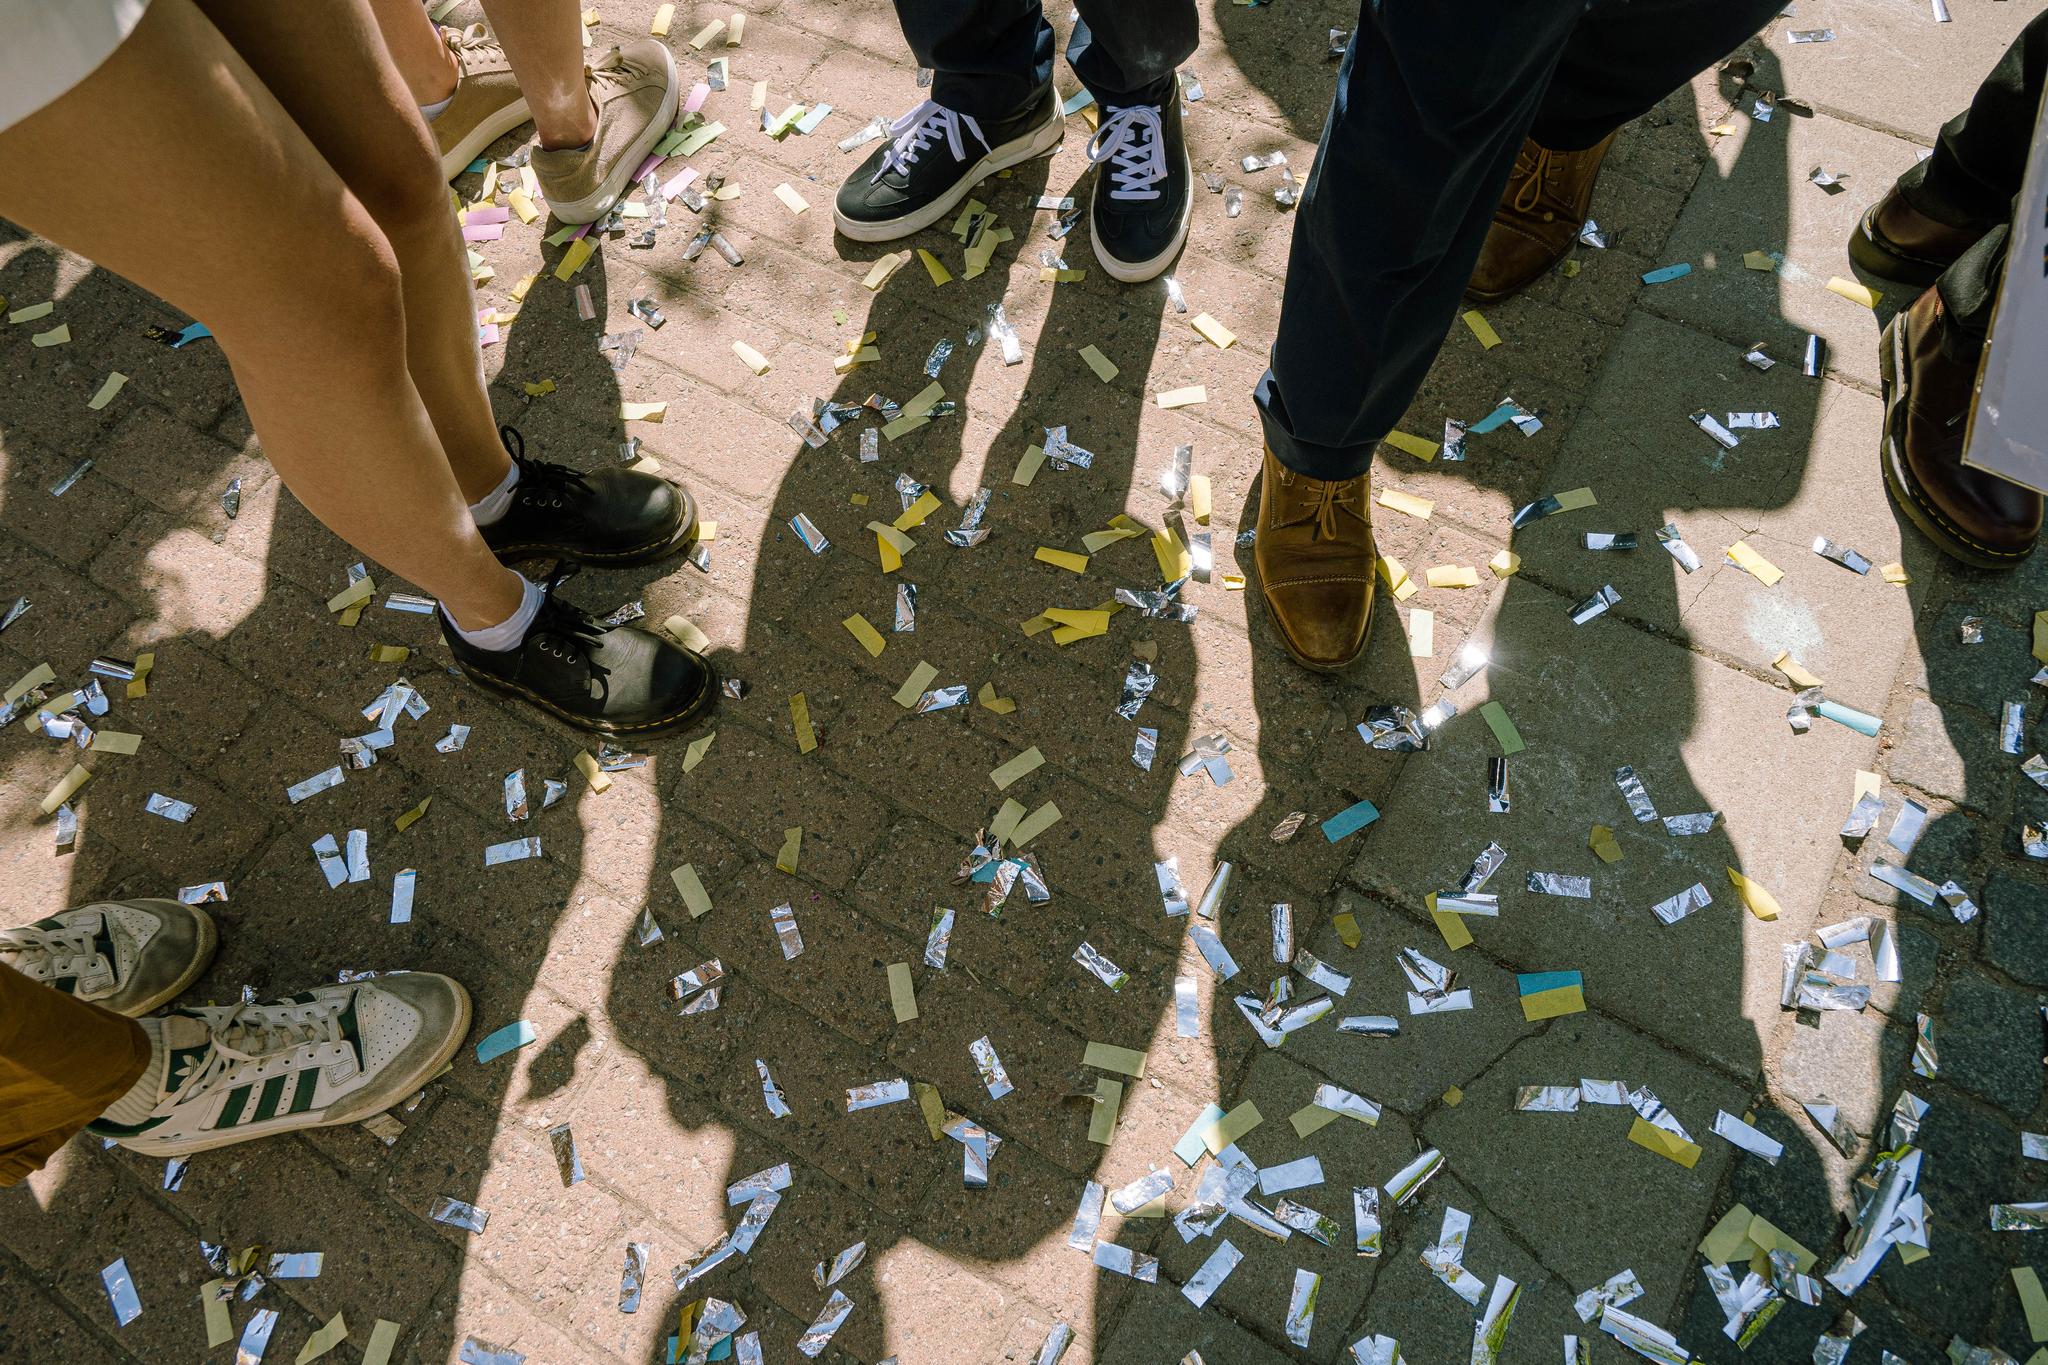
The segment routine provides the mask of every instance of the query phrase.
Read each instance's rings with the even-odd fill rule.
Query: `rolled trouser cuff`
[[[1297,438],[1290,428],[1273,374],[1269,369],[1256,387],[1255,400],[1267,446],[1283,466],[1300,475],[1326,481],[1341,481],[1357,477],[1369,471],[1378,441],[1362,444],[1339,446],[1316,445]]]

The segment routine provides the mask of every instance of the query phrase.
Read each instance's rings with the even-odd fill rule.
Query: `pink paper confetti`
[[[693,182],[698,176],[698,170],[693,167],[687,167],[660,187],[659,194],[663,200],[673,199],[684,188]]]
[[[682,106],[685,113],[694,113],[700,110],[710,92],[710,88],[707,83],[699,82],[694,85]]]
[[[631,179],[635,184],[662,163],[665,158],[657,154],[650,154],[639,166]]]
[[[506,225],[502,223],[470,223],[463,224],[462,235],[464,242],[496,241],[501,239]]]
[[[510,209],[504,206],[493,204],[470,208],[464,220],[466,224],[506,224],[510,218]]]

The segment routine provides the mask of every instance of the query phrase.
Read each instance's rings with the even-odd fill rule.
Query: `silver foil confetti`
[[[1727,414],[1726,427],[1730,430],[1762,430],[1777,429],[1782,426],[1777,412],[1761,411],[1758,412],[1731,412]]]
[[[1186,1299],[1197,1308],[1204,1307],[1216,1291],[1243,1260],[1243,1254],[1226,1238],[1221,1240],[1181,1291]]]
[[[1488,813],[1509,813],[1511,809],[1508,762],[1505,756],[1493,756],[1488,759]]]
[[[320,792],[341,785],[345,779],[343,769],[337,765],[287,788],[286,794],[290,803],[296,804]]]
[[[814,1267],[813,1278],[818,1290],[822,1292],[834,1286],[861,1263],[867,1251],[867,1245],[864,1240],[855,1242],[838,1253],[829,1267],[823,1263],[819,1263]]]
[[[781,903],[770,910],[771,922],[785,960],[792,960],[804,952],[804,946],[795,918],[792,906],[788,903]]]
[[[558,1167],[558,1171],[565,1188],[572,1187],[586,1179],[570,1123],[563,1123],[549,1128],[547,1132]]]
[[[1638,537],[1634,532],[1617,533],[1595,532],[1585,532],[1583,536],[1583,547],[1590,551],[1631,551],[1638,548]]]
[[[1177,856],[1154,863],[1155,879],[1162,899],[1164,915],[1171,917],[1189,914],[1190,908],[1188,897],[1179,877]]]
[[[1353,1187],[1353,1204],[1355,1235],[1354,1250],[1357,1257],[1378,1258],[1383,1252],[1383,1227],[1380,1216],[1380,1190],[1376,1187]]]
[[[1802,353],[1801,372],[1804,377],[1822,377],[1827,369],[1828,347],[1826,340],[1817,334],[1808,334]]]
[[[471,732],[471,726],[459,724],[451,724],[449,733],[435,743],[435,750],[442,754],[452,754],[463,749]]]
[[[1014,1090],[1006,1071],[989,1038],[984,1036],[970,1043],[969,1050],[991,1100],[999,1100]]]
[[[1578,1085],[1526,1085],[1519,1087],[1514,1104],[1514,1112],[1533,1113],[1573,1113],[1578,1111],[1582,1097]]]
[[[176,899],[187,905],[200,905],[226,902],[229,898],[224,881],[217,880],[181,888],[176,894]]]
[[[847,1092],[847,1112],[851,1113],[863,1110],[906,1101],[910,1098],[909,1081],[900,1078],[851,1088]]]
[[[1195,978],[1190,976],[1178,976],[1175,981],[1175,1011],[1177,1036],[1185,1038],[1198,1038],[1200,1034],[1200,1024],[1198,990]]]
[[[1347,1017],[1339,1021],[1338,1028],[1340,1032],[1363,1036],[1390,1038],[1399,1036],[1400,1024],[1398,1018],[1391,1016],[1378,1016],[1366,1015]]]
[[[237,1344],[236,1365],[260,1365],[268,1348],[279,1315],[277,1309],[257,1309],[246,1324]],[[484,1361],[479,1365],[497,1365],[497,1361]],[[466,1362],[470,1358],[465,1354],[463,1358]]]
[[[1132,760],[1135,765],[1147,772],[1152,771],[1157,753],[1158,729],[1154,727],[1137,727],[1134,733]]]
[[[1307,1348],[1312,1334],[1312,1327],[1322,1276],[1306,1269],[1297,1268],[1289,1305],[1283,1326],[1289,1341],[1297,1346]]]
[[[145,808],[147,812],[181,824],[189,822],[196,810],[192,804],[157,793],[152,793],[147,799]]]
[[[1532,871],[1528,874],[1525,885],[1526,889],[1533,893],[1569,898],[1590,899],[1592,892],[1590,877],[1557,873]]]
[[[1662,822],[1667,834],[1676,837],[1696,836],[1708,833],[1714,828],[1720,817],[1718,810],[1683,815],[1662,817]]]
[[[1775,1165],[1784,1152],[1783,1144],[1770,1137],[1738,1117],[1723,1110],[1717,1112],[1712,1131],[1734,1145]]]
[[[1487,668],[1490,662],[1490,656],[1486,647],[1468,640],[1460,649],[1452,664],[1439,678],[1439,683],[1445,690],[1455,690]]]
[[[1445,1165],[1441,1150],[1430,1148],[1420,1153],[1386,1182],[1383,1188],[1397,1207],[1407,1204],[1432,1178],[1443,1170]]]
[[[635,1242],[626,1245],[618,1299],[618,1310],[622,1313],[633,1313],[639,1310],[646,1277],[648,1257],[651,1251],[651,1243]]]
[[[1073,1339],[1073,1330],[1063,1322],[1056,1322],[1049,1331],[1034,1361],[1034,1365],[1057,1365]]]
[[[408,868],[395,873],[388,922],[394,924],[404,924],[412,921],[417,881],[417,870]]]
[[[142,1306],[131,1275],[124,1258],[117,1258],[101,1270],[101,1279],[118,1327],[126,1327],[142,1313]]]
[[[1624,797],[1634,818],[1640,823],[1652,823],[1659,820],[1659,815],[1632,766],[1624,765],[1615,771],[1614,780]]]
[[[330,889],[334,889],[348,881],[349,868],[341,855],[340,846],[332,834],[324,834],[310,845]]]
[[[1702,410],[1690,414],[1690,420],[1724,449],[1735,449],[1739,444],[1739,439],[1726,427],[1709,413]]]
[[[474,1234],[484,1232],[488,1219],[488,1213],[469,1203],[447,1196],[442,1196],[437,1199],[428,1216],[434,1221],[459,1228]]]
[[[507,841],[489,846],[484,850],[484,866],[492,866],[539,857],[542,851],[540,838],[531,836],[524,838]]]
[[[917,588],[915,584],[901,581],[897,585],[894,622],[891,633],[910,633],[916,630],[916,606]]]
[[[798,1350],[808,1358],[814,1358],[821,1354],[833,1336],[851,1314],[854,1304],[843,1292],[835,1289],[816,1319],[804,1332],[798,1342]]]
[[[2026,726],[2023,701],[2008,701],[2003,703],[2000,730],[2000,748],[2002,752],[2014,755],[2023,752]]]
[[[1121,991],[1128,979],[1128,975],[1084,940],[1075,950],[1072,959],[1113,991]]]
[[[803,543],[814,555],[821,554],[830,546],[830,542],[809,518],[803,513],[799,512],[791,518],[790,525]]]
[[[1777,362],[1766,353],[1766,343],[1759,342],[1747,349],[1743,357],[1744,361],[1760,372],[1768,372]]]
[[[1696,883],[1685,890],[1654,905],[1651,910],[1663,924],[1671,925],[1699,910],[1706,908],[1712,904],[1711,897],[1703,883]]]
[[[667,997],[671,1002],[679,1003],[700,992],[716,988],[724,979],[724,969],[720,960],[714,958],[672,978],[666,988]]]
[[[71,489],[80,479],[94,467],[95,461],[89,457],[80,460],[55,484],[49,490],[52,497],[61,497]]]
[[[970,500],[963,513],[959,527],[943,532],[944,538],[949,544],[959,548],[971,548],[985,542],[990,532],[982,523],[993,491],[987,488],[981,488]]]
[[[1605,612],[1621,600],[1620,595],[1611,585],[1605,585],[1592,595],[1572,608],[1570,614],[1573,624],[1582,625]]]

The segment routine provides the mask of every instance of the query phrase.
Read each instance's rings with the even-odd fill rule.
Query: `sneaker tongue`
[[[172,1013],[161,1018],[163,1046],[172,1051],[196,1049],[203,1050],[210,1044],[211,1032],[205,1021],[181,1014]]]

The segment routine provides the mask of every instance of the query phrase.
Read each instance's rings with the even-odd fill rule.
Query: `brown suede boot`
[[[1962,466],[1961,457],[1975,381],[1974,371],[1942,356],[1939,342],[1946,321],[1938,291],[1929,288],[1912,306],[1889,322],[1882,335],[1880,360],[1885,408],[1885,427],[1881,450],[1886,487],[1899,509],[1942,551],[1965,564],[1986,568],[2016,568],[2034,549],[2044,517],[2041,495],[1989,473]]]
[[[1592,147],[1579,151],[1554,151],[1527,139],[1515,164],[1465,294],[1469,301],[1485,303],[1503,300],[1524,288],[1567,257],[1585,221],[1600,166],[1615,137],[1613,133]]]
[[[1288,470],[1269,450],[1265,452],[1255,562],[1266,604],[1286,648],[1299,663],[1320,671],[1338,671],[1355,661],[1365,648],[1374,603],[1376,556],[1370,518],[1370,474],[1343,481],[1320,481]]]
[[[1848,254],[1853,262],[1867,272],[1883,278],[1926,288],[1952,263],[1984,235],[1980,229],[1954,227],[1924,215],[1908,203],[1895,186],[1865,212],[1848,242]]]

